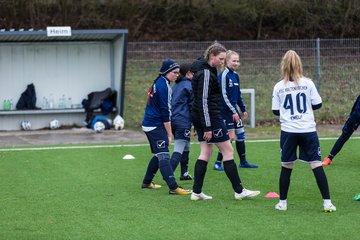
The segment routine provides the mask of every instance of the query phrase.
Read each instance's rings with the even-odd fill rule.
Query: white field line
[[[45,147],[39,147],[17,148],[4,148],[0,149],[0,152],[4,152],[23,151],[33,151],[52,150],[56,150],[77,149],[85,149],[106,148],[111,148],[132,147],[140,147],[149,146],[148,142],[143,144],[128,144],[106,145],[95,145],[73,146],[67,146]],[[278,137],[277,139],[273,139],[253,140],[246,140],[246,143],[256,143],[275,142],[279,142],[279,141]],[[332,138],[319,138],[320,141],[337,140],[337,136]],[[352,137],[349,139],[360,139],[360,137]],[[193,142],[190,144],[198,144],[198,142]]]

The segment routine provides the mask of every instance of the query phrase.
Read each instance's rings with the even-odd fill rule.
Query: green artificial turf
[[[357,239],[360,202],[353,201],[352,197],[360,191],[358,175],[360,166],[360,159],[358,149],[360,139],[350,139],[335,159],[334,164],[325,168],[328,178],[332,199],[338,210],[333,213],[323,213],[322,208],[322,200],[313,175],[307,164],[297,163],[293,172],[288,199],[288,211],[284,212],[275,211],[274,206],[278,200],[263,198],[267,192],[278,191],[278,179],[280,171],[279,148],[279,141],[259,142],[250,140],[246,143],[248,160],[259,165],[259,169],[239,169],[240,176],[246,188],[260,190],[262,194],[255,199],[238,201],[234,199],[232,188],[224,172],[212,171],[216,150],[209,164],[203,190],[207,194],[213,196],[213,200],[192,202],[189,196],[174,196],[168,194],[168,190],[158,171],[154,181],[164,187],[154,190],[140,188],[147,164],[151,156],[149,146],[121,146],[117,147],[56,149],[10,151],[0,150],[0,239],[166,239]],[[192,144],[189,167],[192,174],[195,161],[199,153],[199,144]],[[323,156],[327,155],[335,140],[321,140]],[[185,188],[192,189],[192,181],[178,181]],[[135,156],[135,160],[122,160],[127,153]],[[179,168],[174,174],[179,177]],[[235,161],[239,163],[237,156]]]

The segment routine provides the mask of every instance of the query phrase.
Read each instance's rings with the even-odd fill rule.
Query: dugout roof
[[[18,31],[1,29],[0,32],[0,42],[35,42],[58,41],[111,41],[117,38],[128,34],[128,29],[120,29],[98,30],[71,30],[71,36],[65,36],[47,37],[47,30],[16,30]]]

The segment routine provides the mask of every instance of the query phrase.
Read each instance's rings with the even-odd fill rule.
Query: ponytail
[[[146,92],[147,94],[147,104],[150,104],[151,98],[153,97],[154,93],[154,86],[158,78],[156,78],[153,82],[152,84]]]
[[[226,52],[227,50],[222,44],[215,42],[215,43],[211,45],[205,50],[204,54],[204,58],[208,61],[210,57],[211,53],[212,54],[216,56],[220,53],[222,52]]]

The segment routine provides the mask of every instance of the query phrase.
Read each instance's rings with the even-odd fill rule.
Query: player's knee
[[[158,157],[159,161],[160,164],[162,161],[169,161],[170,159],[170,153],[166,152],[162,153],[159,153],[155,155]]]
[[[184,151],[190,151],[190,141],[187,141],[185,147],[184,146]]]
[[[294,163],[292,162],[290,163],[284,163],[280,164],[282,165],[282,167],[289,169],[293,169],[294,167]]]
[[[200,159],[207,161],[211,158],[212,152],[210,151],[205,150],[201,150],[199,158]]]
[[[174,152],[177,152],[182,153],[185,149],[188,141],[183,139],[176,139],[174,142]]]
[[[310,163],[311,170],[312,169],[314,169],[323,165],[322,164],[321,162],[312,162],[314,163]]]

